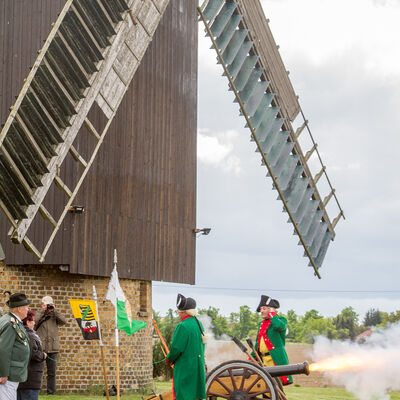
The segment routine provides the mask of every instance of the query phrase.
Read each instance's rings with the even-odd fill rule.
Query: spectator
[[[17,394],[17,400],[38,400],[39,392],[41,386],[44,368],[44,361],[47,355],[42,351],[42,344],[40,339],[33,329],[35,324],[34,317],[36,312],[29,310],[26,317],[23,319],[23,323],[29,338],[30,356],[28,367],[28,378],[25,382],[21,382],[18,387]]]
[[[58,356],[60,348],[59,334],[58,330],[59,326],[65,325],[66,321],[65,317],[56,310],[52,297],[48,296],[44,296],[41,302],[41,308],[43,309],[38,312],[35,318],[35,329],[42,342],[43,350],[47,355],[46,361],[47,371],[47,395],[53,395],[56,393],[56,368]]]
[[[29,344],[29,339],[22,321],[27,315],[29,309],[28,306],[30,302],[23,293],[16,293],[11,295],[6,303],[11,311],[0,318],[0,400],[16,400],[17,396],[17,390],[19,383],[27,380],[29,357],[30,357]]]

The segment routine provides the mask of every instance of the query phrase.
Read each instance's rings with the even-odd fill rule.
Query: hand
[[[271,318],[276,315],[277,315],[277,313],[273,311],[268,313],[268,317]]]
[[[44,359],[48,358],[47,357],[47,353],[44,352]]]
[[[8,378],[9,377],[0,377],[0,384],[5,384],[7,382]]]
[[[51,313],[55,311],[55,307],[54,304],[50,304],[46,306],[46,308],[45,312],[47,313]]]

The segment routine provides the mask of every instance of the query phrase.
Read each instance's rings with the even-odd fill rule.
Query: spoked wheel
[[[266,399],[277,400],[278,398],[273,379],[265,370],[256,364],[251,362],[237,360],[239,361],[229,361],[221,364],[214,369],[207,375],[206,382],[206,388],[207,398],[214,400],[219,399],[239,400],[256,399]]]

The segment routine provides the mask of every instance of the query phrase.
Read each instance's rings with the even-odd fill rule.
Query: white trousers
[[[4,384],[0,384],[0,400],[16,400],[17,398],[17,390],[19,383],[20,382],[16,382],[8,381]]]

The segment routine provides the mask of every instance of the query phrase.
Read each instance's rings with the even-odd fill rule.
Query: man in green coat
[[[178,314],[181,320],[174,331],[170,351],[167,357],[167,362],[174,365],[173,387],[174,399],[179,400],[194,400],[206,398],[205,383],[204,342],[203,344],[204,330],[202,324],[196,317],[196,303],[194,299],[178,294],[177,301]]]
[[[0,318],[0,400],[16,400],[17,396],[17,390],[19,382],[24,382],[27,378],[28,365],[30,356],[29,339],[24,327],[22,321],[27,315],[29,301],[24,293],[14,293],[6,303],[10,309],[9,312]]]
[[[260,302],[257,308],[257,312],[260,312],[263,319],[258,328],[258,333],[255,347],[261,358],[265,366],[284,365],[290,364],[288,358],[285,348],[285,342],[287,326],[287,320],[282,316],[278,316],[276,312],[280,305],[278,301],[262,294]],[[294,382],[292,376],[280,376],[283,385],[288,385]]]

